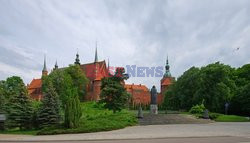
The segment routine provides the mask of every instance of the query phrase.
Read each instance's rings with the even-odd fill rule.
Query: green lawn
[[[84,102],[86,103],[82,103],[83,113],[83,115],[80,122],[81,123],[80,127],[73,129],[67,129],[62,126],[40,130],[23,131],[17,130],[5,131],[1,131],[0,133],[18,134],[43,135],[61,134],[78,133],[85,133],[102,131],[106,131],[124,128],[128,126],[132,126],[137,124],[139,122],[138,121],[134,113],[127,110],[123,110],[114,114],[113,112],[102,108],[103,107],[99,105],[94,102]]]
[[[26,130],[12,129],[13,130],[0,131],[0,134],[15,134],[30,135],[36,135],[38,132],[38,130]]]
[[[210,111],[209,115],[210,119],[211,119],[218,122],[250,122],[249,118],[241,116],[233,115],[226,115],[218,113],[211,113]],[[202,118],[203,115],[201,114],[192,114],[189,112],[181,112],[181,114],[189,114],[195,116],[197,118]]]
[[[219,117],[215,119],[215,121],[220,122],[250,122],[250,120],[248,118],[240,116],[232,115],[223,115],[219,116]]]

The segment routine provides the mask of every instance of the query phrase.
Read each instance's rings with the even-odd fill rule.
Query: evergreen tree
[[[58,96],[53,87],[52,83],[50,79],[46,77],[43,77],[43,93],[44,97],[43,98],[42,103],[38,112],[38,120],[39,126],[43,128],[43,127],[47,127],[49,126],[58,124],[60,120],[60,107],[59,100]]]
[[[19,90],[17,91],[11,92],[15,95],[11,95],[11,96],[7,105],[8,109],[7,111],[8,117],[7,123],[8,127],[18,127],[21,129],[26,129],[31,128],[32,124],[31,123],[32,118],[33,110],[32,106],[31,101],[28,96],[27,90],[22,80],[18,77],[13,77],[16,79],[18,79],[18,81],[14,84],[11,86],[15,86],[16,83],[17,85]]]
[[[126,91],[126,90],[122,84],[123,80],[128,78],[127,77],[124,73],[125,72],[124,69],[120,69],[118,68],[114,76],[105,78],[102,79],[101,93],[100,97],[101,99],[100,103],[105,103],[104,107],[110,110],[113,110],[114,114],[117,111],[121,111],[122,109],[126,107],[127,103],[128,103],[129,95]]]

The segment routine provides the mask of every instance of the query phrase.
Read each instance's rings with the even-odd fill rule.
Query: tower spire
[[[97,47],[97,40],[96,42],[96,47],[95,54],[95,58],[94,62],[98,62]]]
[[[43,76],[46,76],[48,73],[46,63],[46,55],[44,55],[44,63],[42,73]]]
[[[165,69],[165,72],[164,77],[171,77],[170,68],[168,58],[168,54],[167,57]]]
[[[76,66],[77,64],[80,65],[80,61],[78,52],[78,48],[77,51],[75,62]]]
[[[168,66],[169,62],[168,59],[168,55],[167,54],[167,59],[166,63]]]
[[[54,70],[57,70],[58,68],[57,59],[55,65]]]
[[[110,65],[109,64],[109,57],[108,60],[108,70]]]

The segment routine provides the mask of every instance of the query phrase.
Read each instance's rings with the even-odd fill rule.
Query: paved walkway
[[[213,123],[213,121],[212,120],[202,119],[198,119],[191,115],[179,114],[156,114],[158,115],[150,114],[144,114],[144,118],[140,119],[139,120],[139,124],[142,125],[157,125],[174,124],[200,124]]]
[[[169,138],[151,139],[137,139],[119,140],[105,140],[85,141],[63,141],[46,141],[46,143],[250,143],[250,138],[238,137],[200,137],[198,138]],[[10,143],[26,143],[28,142],[22,141],[14,141]],[[44,143],[44,141],[33,141],[35,143]],[[32,141],[31,142],[28,143],[31,143]]]
[[[165,125],[157,125],[139,126],[129,127],[124,129],[112,131],[95,133],[75,134],[42,136],[15,135],[0,135],[0,142],[9,141],[54,141],[71,141],[76,140],[74,141],[91,140],[110,140],[119,139],[117,140],[126,139],[141,139],[158,138],[189,137],[225,137],[229,136],[236,137],[241,137],[250,138],[250,121],[245,123],[220,123],[198,124],[187,124]]]

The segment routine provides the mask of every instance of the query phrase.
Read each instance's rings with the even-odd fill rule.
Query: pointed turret
[[[108,64],[107,69],[108,75],[111,75],[110,71],[110,67],[109,58],[108,60]]]
[[[53,70],[57,70],[58,68],[57,59]]]
[[[97,41],[96,43],[96,47],[95,54],[95,58],[94,62],[98,62],[98,58],[97,49]]]
[[[167,57],[165,69],[165,72],[164,77],[171,77],[170,68],[168,59],[168,55]]]
[[[44,55],[44,64],[43,68],[42,73],[43,76],[47,76],[48,74],[46,63],[46,55]]]
[[[108,60],[108,70],[109,68],[109,58]]]
[[[80,61],[78,51],[76,55],[75,64],[78,65],[76,64],[80,65]]]

